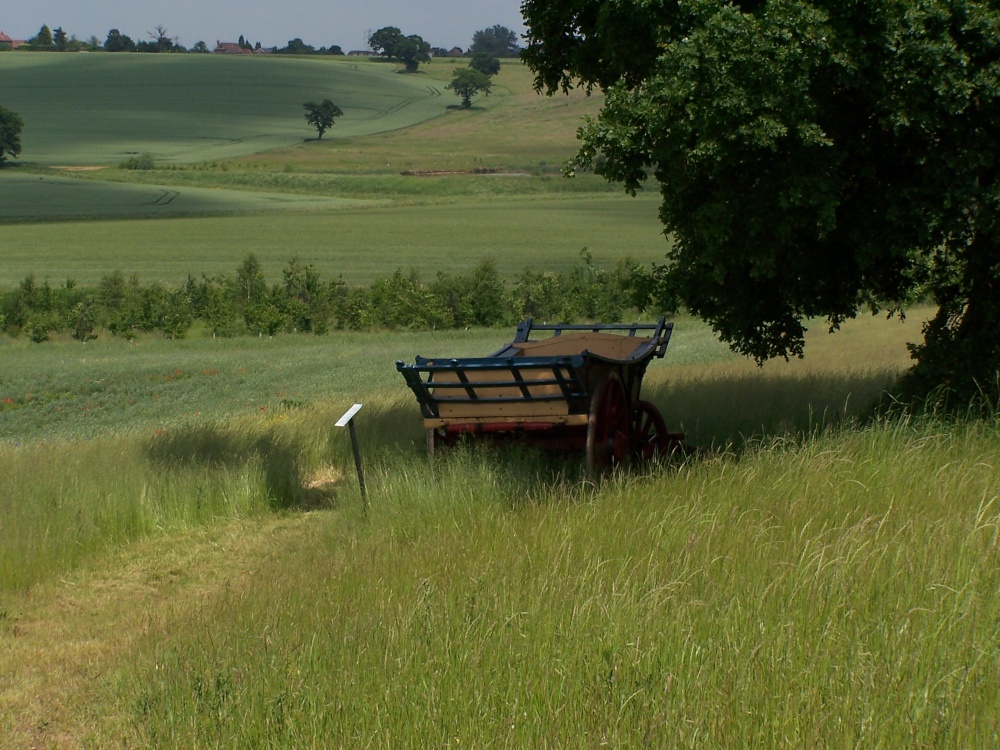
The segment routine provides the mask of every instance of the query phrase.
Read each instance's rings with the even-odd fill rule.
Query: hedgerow
[[[620,321],[627,312],[642,312],[659,303],[648,295],[650,277],[657,272],[625,259],[610,269],[597,267],[587,249],[565,274],[526,268],[509,283],[500,277],[494,260],[485,258],[468,274],[440,274],[426,283],[416,270],[397,269],[368,286],[349,287],[341,278],[325,282],[314,267],[292,258],[283,269],[281,280],[269,286],[257,257],[248,255],[234,275],[192,277],[173,289],[156,282],[144,285],[135,273],[126,278],[120,270],[104,276],[96,288],[82,289],[71,279],[56,287],[29,274],[16,288],[0,295],[0,327],[13,337],[26,335],[39,344],[54,334],[68,334],[84,343],[103,333],[126,338],[154,332],[171,339],[184,338],[197,321],[213,336],[274,335],[281,333],[326,333],[331,330],[407,329],[418,330],[508,326],[525,317],[564,322],[587,320]]]

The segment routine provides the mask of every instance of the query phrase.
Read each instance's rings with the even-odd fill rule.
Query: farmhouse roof
[[[0,31],[0,45],[10,44],[12,49],[16,49],[21,46],[27,44],[27,40],[19,39],[13,39],[2,31]]]
[[[369,50],[352,50],[347,53],[347,56],[377,56],[376,52]]]
[[[216,48],[214,50],[215,53],[228,54],[253,54],[252,50],[242,47],[237,43],[224,43],[217,40]]]

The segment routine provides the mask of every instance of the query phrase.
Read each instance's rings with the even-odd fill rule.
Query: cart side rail
[[[424,419],[497,415],[545,415],[568,414],[587,402],[586,387],[580,371],[585,362],[584,357],[576,355],[559,357],[527,357],[444,359],[416,358],[415,364],[409,365],[397,360],[396,366],[415,395]]]
[[[663,357],[670,339],[674,324],[666,321],[665,317],[660,317],[656,323],[619,323],[607,324],[603,323],[581,324],[558,323],[552,324],[536,323],[530,316],[518,324],[513,344],[530,342],[532,332],[544,331],[551,332],[551,336],[556,337],[566,332],[620,333],[634,338],[640,332],[653,340],[654,350],[650,356]]]

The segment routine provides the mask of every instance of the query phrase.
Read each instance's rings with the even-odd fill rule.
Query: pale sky
[[[317,48],[338,45],[345,51],[363,49],[367,33],[386,26],[397,26],[405,35],[418,34],[433,46],[468,48],[474,32],[499,24],[521,35],[524,31],[520,9],[521,0],[143,0],[12,0],[0,6],[0,29],[15,39],[33,37],[44,23],[52,29],[58,27],[84,41],[95,35],[103,43],[110,29],[116,28],[136,41],[146,40],[157,25],[165,27],[168,35],[189,48],[200,40],[212,47],[216,41],[236,42],[241,34],[248,42],[281,47],[296,37]]]

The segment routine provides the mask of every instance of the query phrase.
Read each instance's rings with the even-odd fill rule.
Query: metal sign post
[[[354,417],[361,409],[364,404],[354,404],[338,421],[335,426],[339,428],[348,427],[350,432],[354,456],[365,515],[367,516],[368,510],[368,503],[363,474],[361,456],[356,431],[354,424]]]

